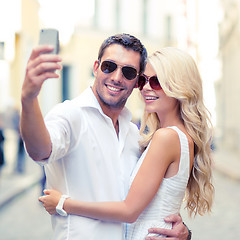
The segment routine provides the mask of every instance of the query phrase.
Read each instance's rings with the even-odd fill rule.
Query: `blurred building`
[[[60,53],[63,59],[63,68],[60,79],[51,79],[45,82],[40,97],[40,104],[45,114],[53,105],[66,99],[70,99],[76,96],[81,92],[93,81],[92,66],[97,57],[98,50],[103,40],[110,35],[122,32],[130,33],[140,38],[148,50],[149,54],[164,46],[175,46],[187,51],[194,57],[203,73],[206,84],[205,89],[209,90],[214,78],[209,75],[210,71],[204,71],[209,65],[209,59],[214,58],[214,51],[219,45],[210,41],[217,40],[211,35],[215,34],[212,20],[214,5],[218,0],[170,0],[166,1],[162,0],[72,0],[8,0],[5,9],[0,7],[0,12],[10,13],[11,6],[15,5],[17,10],[14,14],[5,14],[6,19],[1,20],[7,22],[13,22],[14,28],[8,32],[10,37],[6,40],[0,37],[0,59],[0,63],[4,61],[4,66],[0,66],[1,70],[7,65],[8,72],[0,71],[0,83],[1,87],[0,102],[0,111],[8,96],[14,99],[20,106],[21,87],[28,57],[32,48],[37,45],[40,27],[53,27],[59,29],[61,42]],[[138,121],[142,113],[142,103],[139,99],[139,94],[136,89],[127,104],[133,113],[134,120]],[[13,49],[10,59],[4,56],[7,50],[7,44],[12,46],[8,49]],[[215,94],[206,94],[206,98],[212,98]],[[0,23],[1,29],[4,24]]]
[[[42,94],[44,95],[43,100],[49,103],[44,105],[44,111],[47,112],[56,102],[75,97],[93,81],[92,69],[94,61],[96,60],[99,48],[103,40],[110,35],[122,32],[130,33],[140,38],[150,53],[164,46],[182,46],[186,49],[186,35],[187,29],[185,11],[185,3],[181,0],[162,1],[150,0],[146,1],[132,0],[93,0],[86,11],[93,13],[90,17],[86,16],[86,20],[77,21],[68,42],[66,43],[62,42],[61,47],[61,54],[64,60],[61,82],[54,80],[45,84]],[[139,94],[136,89],[128,101],[127,106],[132,110],[134,119],[137,122],[142,114],[143,107],[142,103],[139,99]],[[55,101],[49,100],[49,88],[59,89],[55,93]],[[73,7],[80,9],[84,6],[80,3]],[[68,5],[70,11],[74,12],[70,5]],[[60,40],[61,34],[65,31],[60,29]],[[180,30],[184,34],[179,34]],[[172,8],[173,4],[176,7]],[[45,23],[49,26],[51,24]]]
[[[240,89],[240,79],[239,81],[240,71],[239,65],[240,59],[240,47],[239,43],[240,37],[240,0],[221,0],[222,8],[222,20],[219,26],[220,52],[220,56],[222,63],[222,75],[218,82],[216,82],[217,105],[217,147],[221,150],[234,154],[239,161],[240,151],[240,109],[238,105],[240,101],[239,93]]]
[[[36,43],[38,37],[39,23],[38,11],[40,6],[38,0],[12,0],[6,1],[0,0],[1,5],[0,10],[0,116],[3,126],[2,126],[5,139],[4,144],[5,165],[4,168],[5,172],[12,172],[16,167],[17,161],[18,143],[20,139],[18,126],[19,120],[20,100],[22,83],[24,78],[26,63],[32,48]],[[18,170],[24,170],[24,168],[18,168]]]
[[[122,32],[130,33],[140,38],[148,50],[149,54],[164,46],[172,46],[179,47],[189,52],[198,61],[201,57],[198,50],[198,43],[197,32],[199,29],[199,6],[198,1],[176,0],[167,1],[161,0],[99,0],[93,0],[88,2],[87,11],[91,14],[84,19],[76,22],[68,41],[62,41],[61,48],[61,54],[64,60],[64,65],[61,80],[48,81],[44,86],[42,91],[43,109],[45,113],[56,103],[63,100],[74,97],[87,87],[93,80],[92,69],[93,64],[97,57],[98,50],[103,40],[110,35]],[[142,103],[139,99],[139,92],[136,90],[129,99],[127,105],[133,113],[134,121],[138,121],[143,111]],[[83,14],[83,6],[81,1],[72,8],[71,1],[64,7],[64,12],[71,12],[73,16],[76,8],[78,9],[76,15]],[[56,23],[56,27],[60,30],[60,39],[65,30],[61,26]],[[45,26],[53,26],[55,23],[50,23],[50,16],[48,22],[45,22]],[[53,95],[49,96],[49,89],[54,89]],[[61,9],[58,14],[61,15]],[[61,38],[66,38],[66,35]]]
[[[39,19],[38,14],[39,4],[37,0],[15,0],[3,1],[1,0],[0,15],[0,111],[7,107],[9,103],[14,103],[19,107],[20,103],[21,88],[25,70],[27,60],[32,47],[36,44],[39,28]]]

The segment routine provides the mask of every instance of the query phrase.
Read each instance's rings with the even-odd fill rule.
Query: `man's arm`
[[[165,221],[173,224],[173,228],[171,229],[153,228],[149,229],[149,233],[154,233],[164,235],[168,237],[146,237],[146,239],[144,240],[164,240],[162,239],[169,240],[190,240],[191,238],[191,231],[189,231],[189,230],[183,222],[181,216],[179,215],[171,215],[166,218],[165,217]]]
[[[51,152],[51,142],[49,134],[44,122],[40,107],[37,99],[43,83],[49,78],[56,78],[60,76],[53,71],[61,68],[58,62],[62,61],[59,56],[50,54],[42,54],[53,50],[53,47],[49,46],[39,46],[34,48],[32,52],[28,62],[24,81],[22,89],[21,99],[22,105],[22,109],[20,122],[20,126],[21,134],[26,146],[28,152],[31,157],[36,161],[41,160],[48,158]]]

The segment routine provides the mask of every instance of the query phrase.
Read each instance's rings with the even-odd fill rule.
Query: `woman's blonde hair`
[[[163,90],[167,96],[175,98],[179,101],[179,111],[185,127],[188,133],[192,138],[194,142],[194,161],[185,196],[186,202],[187,200],[186,207],[190,215],[203,214],[211,211],[212,204],[213,200],[214,188],[212,184],[212,160],[211,153],[212,127],[208,111],[204,104],[203,100],[202,81],[197,67],[192,57],[186,53],[178,49],[171,47],[166,47],[156,52],[149,57],[148,61],[152,66],[157,74],[160,83]],[[154,133],[161,125],[156,113],[147,113],[145,110],[140,130],[143,137],[141,144],[143,148],[147,146]]]

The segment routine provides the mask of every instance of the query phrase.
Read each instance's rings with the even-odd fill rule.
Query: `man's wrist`
[[[183,221],[183,223],[187,229],[188,231],[188,235],[186,240],[191,240],[192,234],[191,230],[187,227],[187,226]]]

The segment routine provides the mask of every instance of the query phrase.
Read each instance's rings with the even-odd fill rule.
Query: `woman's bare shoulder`
[[[153,137],[153,141],[156,141],[165,145],[169,145],[170,143],[170,145],[174,142],[179,142],[179,140],[178,133],[174,130],[170,128],[162,128],[158,129],[154,134]]]

